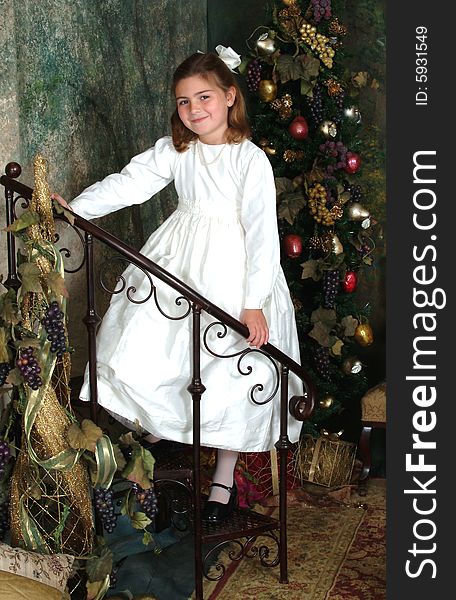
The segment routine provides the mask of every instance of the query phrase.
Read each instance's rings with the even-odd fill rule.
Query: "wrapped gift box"
[[[356,444],[338,439],[331,439],[327,436],[314,437],[306,434],[298,444],[296,460],[296,473],[300,483],[309,482],[328,487],[336,487],[350,484],[356,453]]]
[[[274,449],[267,452],[240,453],[239,458],[239,462],[244,468],[259,492],[266,498],[279,494],[279,452]],[[288,452],[287,463],[287,489],[289,490],[300,485],[296,477],[294,463],[297,444],[293,444]]]

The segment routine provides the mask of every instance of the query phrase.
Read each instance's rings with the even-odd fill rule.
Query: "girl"
[[[272,170],[265,153],[248,139],[250,134],[243,97],[230,68],[215,54],[194,53],[175,70],[173,81],[176,108],[171,118],[172,136],[159,139],[153,147],[137,156],[120,172],[90,186],[71,202],[71,210],[87,219],[97,218],[129,205],[143,203],[173,180],[179,197],[178,208],[149,238],[141,252],[245,324],[249,331],[248,343],[257,349],[269,341],[300,362],[293,306],[281,267],[276,215],[276,194]],[[191,319],[169,320],[159,312],[153,301],[138,305],[130,302],[124,293],[113,296],[97,336],[97,363],[99,403],[121,420],[139,423],[152,442],[162,438],[192,444],[192,401],[187,389],[191,379]],[[207,330],[207,347],[202,343],[201,378],[206,389],[201,402],[201,445],[218,448],[217,463],[210,494],[202,517],[207,521],[220,522],[233,510],[236,495],[233,474],[239,451],[268,451],[279,438],[279,397],[263,404],[255,404],[249,396],[253,386],[262,382],[265,391],[257,390],[257,400],[264,400],[271,392],[275,375],[273,365],[254,352],[237,368],[238,358],[215,358],[211,351],[221,355],[231,355],[245,348],[245,340],[232,331],[220,338],[220,325]],[[151,284],[142,272],[131,264],[123,275],[128,285],[136,288],[136,299],[146,298]],[[177,316],[176,292],[159,281],[154,281],[160,305],[165,313]],[[291,373],[289,395],[302,395],[302,383]],[[292,442],[299,439],[300,423],[290,417],[289,436]],[[80,398],[89,399],[87,372]],[[214,320],[203,312],[202,331]],[[250,363],[254,367],[251,377],[244,375]],[[66,205],[61,197],[54,193],[53,198]]]

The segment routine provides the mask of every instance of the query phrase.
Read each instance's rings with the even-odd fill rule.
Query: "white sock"
[[[238,457],[238,452],[228,450],[218,449],[217,456],[217,466],[213,478],[213,482],[220,483],[232,488],[234,477],[234,470]],[[230,493],[226,490],[217,486],[213,486],[210,491],[209,500],[218,502],[225,504],[229,501]]]

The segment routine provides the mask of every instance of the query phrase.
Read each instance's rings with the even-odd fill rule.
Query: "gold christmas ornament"
[[[292,113],[293,100],[290,94],[285,94],[282,98],[276,99],[271,103],[271,107],[279,112],[279,116],[282,120],[290,117]]]
[[[356,202],[352,202],[347,206],[347,210],[348,218],[353,221],[363,221],[369,218],[370,214],[360,203]]]
[[[322,239],[318,234],[314,234],[309,240],[308,245],[310,249],[314,250],[318,250],[322,249]]]
[[[271,102],[276,99],[277,91],[277,87],[276,83],[272,80],[260,80],[259,85],[258,92],[260,99],[264,102]]]
[[[296,5],[296,0],[282,0],[282,2],[285,6],[289,7],[295,5]]]
[[[271,146],[268,146],[264,148],[263,149],[268,156],[275,156],[277,151],[276,149]]]
[[[335,80],[331,78],[331,79],[327,80],[325,84],[327,86],[328,90],[328,95],[331,96],[336,96],[340,94],[343,90],[342,86]]]
[[[331,238],[331,250],[333,254],[337,255],[341,254],[345,251],[344,250],[343,246],[338,237],[336,234],[333,234]]]
[[[283,155],[283,159],[287,162],[292,162],[300,160],[304,160],[303,159],[305,155],[303,151],[296,151],[288,149],[287,151],[286,149]]]
[[[270,156],[274,156],[276,153],[276,149],[271,145],[270,141],[266,138],[262,138],[258,141],[260,146],[266,154]]]
[[[260,35],[255,44],[258,53],[262,56],[268,56],[273,54],[277,50],[274,38],[270,36],[269,31]]]
[[[344,373],[348,375],[352,374],[356,374],[360,372],[363,366],[361,360],[355,356],[351,356],[344,360],[342,364],[342,369]]]
[[[329,395],[325,395],[319,402],[319,404],[320,408],[324,409],[328,409],[329,408],[334,404],[335,400],[333,396]]]
[[[374,339],[372,327],[367,323],[360,323],[356,328],[354,335],[355,340],[362,346],[364,347],[368,346],[373,343]]]
[[[357,107],[353,105],[344,109],[344,114],[346,118],[352,121],[358,125],[361,121],[361,114],[358,108],[359,107]]]
[[[337,135],[337,127],[335,123],[333,121],[329,120],[325,120],[320,124],[319,128],[320,132],[327,138],[335,138]]]
[[[329,33],[330,33],[337,36],[344,36],[346,35],[348,30],[346,26],[340,24],[338,18],[334,18],[330,23],[328,29]]]

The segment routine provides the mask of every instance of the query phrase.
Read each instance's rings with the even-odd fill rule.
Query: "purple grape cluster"
[[[0,363],[0,387],[2,387],[5,383],[5,382],[10,370],[10,366],[9,363]]]
[[[344,191],[346,191],[350,193],[350,200],[354,202],[359,201],[362,197],[363,196],[362,189],[360,185],[354,185],[350,184],[346,179],[344,182]]]
[[[330,309],[334,308],[335,304],[335,300],[337,296],[339,290],[340,278],[340,274],[338,269],[324,271],[323,280],[324,302],[323,304],[324,308]]]
[[[10,529],[9,512],[9,501],[8,497],[3,497],[5,498],[0,499],[0,540],[3,540],[6,533]]]
[[[117,523],[117,516],[115,512],[113,500],[113,492],[111,489],[101,488],[96,488],[94,491],[95,504],[98,516],[100,517],[103,527],[108,533],[112,533]]]
[[[249,92],[257,92],[261,78],[261,64],[259,58],[254,58],[248,65],[246,75],[246,81]]]
[[[324,118],[323,107],[323,98],[321,86],[316,85],[313,90],[313,97],[308,99],[308,103],[310,111],[311,116],[315,123],[317,125],[322,122]]]
[[[51,352],[56,353],[58,357],[61,357],[67,349],[66,336],[64,322],[63,323],[64,314],[61,310],[57,301],[53,301],[48,307],[42,322],[45,328],[47,334],[47,338],[51,343]]]
[[[348,150],[346,146],[340,141],[336,142],[328,140],[319,146],[320,152],[332,160],[332,163],[326,166],[326,170],[329,175],[331,175],[336,171],[345,168],[347,161],[347,154]]]
[[[367,243],[362,243],[358,250],[358,251],[362,258],[369,254],[372,250],[371,246]]]
[[[316,369],[318,373],[323,379],[328,380],[330,379],[330,365],[329,352],[328,348],[322,346],[318,346],[314,352],[314,361]]]
[[[336,106],[337,112],[335,116],[334,116],[332,120],[338,125],[341,123],[344,116],[344,101],[345,95],[343,91],[342,91],[335,96],[334,97],[334,102]]]
[[[117,583],[117,577],[120,566],[118,565],[114,565],[111,571],[110,576],[110,589],[112,589],[116,587]]]
[[[10,446],[8,442],[4,440],[0,440],[0,480],[2,479],[6,469],[6,467],[11,457],[11,453]]]
[[[146,515],[150,519],[154,519],[158,511],[158,500],[153,485],[148,489],[144,490],[137,484],[133,484],[133,489],[136,495],[136,497],[142,510]]]
[[[328,20],[332,17],[331,6],[331,0],[311,0],[313,11],[313,19],[315,23],[319,23],[323,19]]]
[[[22,348],[19,353],[19,357],[16,362],[16,365],[25,381],[33,390],[38,390],[42,386],[43,382],[40,376],[41,368],[35,356],[33,347],[29,347],[27,348]]]

